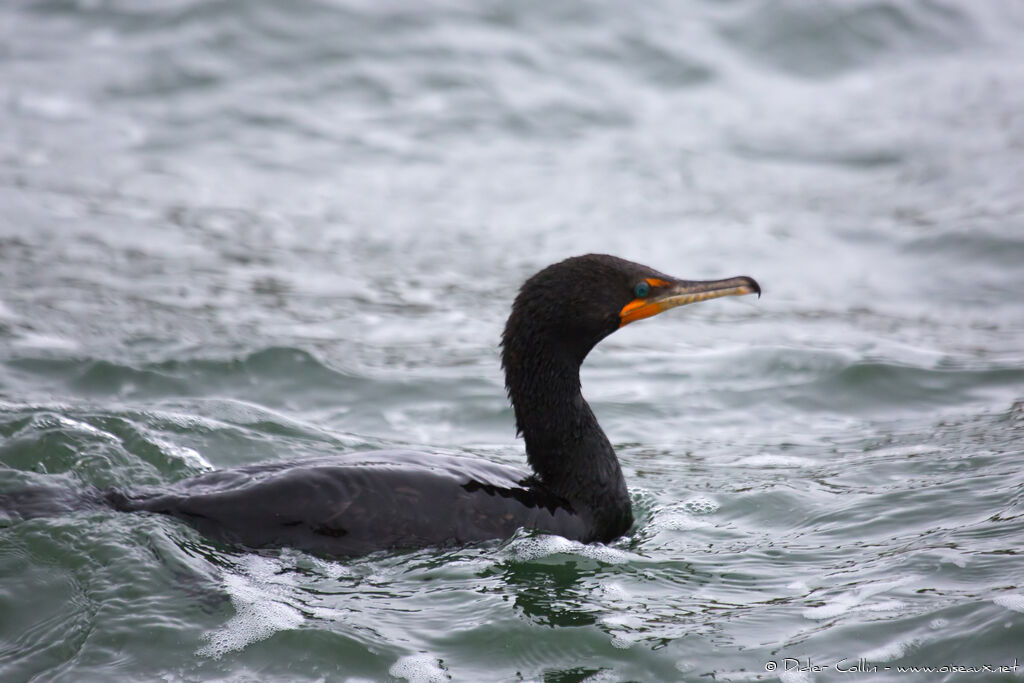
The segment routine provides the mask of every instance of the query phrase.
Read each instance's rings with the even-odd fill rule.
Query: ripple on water
[[[721,32],[735,49],[758,63],[763,63],[785,72],[811,78],[827,78],[883,60],[921,55],[962,46],[977,38],[977,30],[968,16],[947,6],[924,3],[873,2],[852,4],[822,3],[811,6],[792,0],[776,0],[755,5],[755,9],[723,25]]]
[[[136,363],[89,357],[52,358],[35,355],[18,357],[5,361],[7,365],[27,377],[29,385],[54,382],[63,389],[90,396],[110,396],[138,400],[166,397],[214,395],[239,397],[273,406],[280,402],[280,396],[292,395],[315,398],[320,392],[326,392],[335,398],[355,395],[367,385],[366,379],[334,369],[306,350],[292,347],[269,347],[237,357],[187,357],[161,361]],[[380,389],[372,384],[368,390]]]

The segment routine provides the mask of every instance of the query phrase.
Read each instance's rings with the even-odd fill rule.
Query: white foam
[[[147,439],[167,455],[180,460],[193,469],[200,469],[205,471],[209,471],[216,468],[196,450],[189,447],[179,445],[152,435],[148,435]]]
[[[16,410],[26,410],[30,409],[35,412],[54,412],[69,411],[73,409],[71,405],[60,403],[18,403],[6,401],[0,398],[0,409],[13,411]]]
[[[411,683],[434,683],[449,680],[448,674],[440,664],[440,660],[435,656],[425,653],[410,655],[401,658],[390,667],[389,674],[394,677],[407,680]]]
[[[910,576],[896,581],[880,582],[866,586],[856,590],[843,593],[824,605],[807,609],[802,612],[802,616],[809,619],[816,620],[829,619],[853,611],[894,611],[906,607],[904,602],[897,600],[890,600],[869,604],[863,604],[868,598],[903,584],[916,578]]]
[[[814,679],[810,672],[806,671],[802,671],[795,669],[786,670],[781,672],[778,677],[782,683],[811,683]]]
[[[738,465],[756,467],[799,467],[810,466],[816,464],[813,459],[797,456],[764,453],[745,457],[735,461],[732,465]]]
[[[0,319],[16,320],[20,318],[1,298],[0,301]]]
[[[610,641],[613,647],[620,649],[627,649],[643,638],[643,620],[633,614],[625,613],[618,613],[605,616],[601,619],[601,623],[610,630]]]
[[[19,108],[47,120],[62,122],[63,121],[80,120],[90,114],[90,109],[84,101],[71,98],[59,93],[49,92],[22,92],[17,97],[16,101]]]
[[[713,527],[713,524],[708,521],[696,517],[688,513],[680,512],[658,513],[651,521],[650,526],[655,533],[665,530],[676,531],[689,531],[697,529]]]
[[[859,611],[877,612],[888,611],[900,611],[906,607],[906,603],[899,600],[885,600],[885,601],[858,606]]]
[[[951,549],[944,549],[939,552],[940,561],[946,563],[950,563],[958,567],[963,568],[967,566],[967,562],[965,554],[956,551]]]
[[[600,590],[604,595],[610,599],[621,601],[627,601],[632,594],[620,583],[612,581],[601,585]]]
[[[80,421],[60,415],[56,415],[57,422],[64,428],[88,433],[93,435],[98,436],[110,441],[120,441],[117,437],[107,432],[97,428],[85,422]]]
[[[708,515],[720,509],[718,503],[708,497],[698,496],[679,503],[675,503],[655,510],[647,526],[654,534],[663,531],[688,531],[715,526],[709,521],[701,518],[701,516]]]
[[[163,421],[167,421],[176,426],[187,430],[198,429],[208,429],[212,431],[219,429],[230,428],[232,425],[209,418],[186,414],[156,410],[152,411],[145,411],[141,414]]]
[[[223,573],[224,588],[229,595],[236,612],[220,629],[206,632],[203,636],[208,643],[196,651],[196,655],[217,658],[231,651],[240,650],[255,642],[263,640],[279,631],[297,628],[304,620],[302,613],[295,607],[286,602],[288,593],[293,584],[286,577],[278,573],[279,564],[267,558],[251,555],[246,557],[243,575],[227,571]]]
[[[1018,612],[1024,612],[1024,594],[1016,593],[1011,593],[998,596],[992,600],[997,605]]]
[[[685,660],[677,660],[675,663],[675,668],[679,671],[683,673],[688,673],[694,670],[695,666],[691,663]]]
[[[523,562],[533,561],[554,555],[565,554],[580,556],[608,564],[621,564],[629,562],[633,558],[631,554],[608,546],[597,544],[585,544],[567,539],[561,536],[545,534],[518,539],[512,542],[510,548],[516,560]]]
[[[909,640],[897,640],[864,653],[861,657],[873,663],[878,662],[886,662],[898,659],[906,655],[906,653],[918,644],[916,640],[911,639]]]
[[[808,619],[817,620],[823,620],[832,618],[846,613],[857,606],[857,601],[853,596],[847,595],[843,595],[826,604],[819,606],[806,609],[802,612],[802,616]]]
[[[629,649],[636,642],[636,638],[632,637],[628,634],[622,633],[615,633],[610,639],[610,644],[617,649]]]
[[[44,350],[71,351],[75,351],[81,348],[80,344],[72,339],[50,335],[31,333],[22,333],[11,343],[17,347]]]
[[[948,449],[944,447],[927,444],[914,444],[916,445],[895,446],[871,451],[871,455],[889,457],[906,457],[934,453],[947,451]]]

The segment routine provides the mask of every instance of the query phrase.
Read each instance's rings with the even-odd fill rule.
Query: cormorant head
[[[693,281],[677,279],[639,264],[608,255],[590,254],[570,258],[544,268],[525,282],[516,298],[503,335],[503,364],[507,371],[523,364],[523,355],[532,353],[563,354],[579,365],[595,344],[622,326],[678,306],[724,296],[760,293],[760,285],[747,275],[712,281]]]

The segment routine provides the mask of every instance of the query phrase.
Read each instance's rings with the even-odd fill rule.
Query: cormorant
[[[102,493],[105,503],[119,510],[164,513],[184,520],[209,537],[250,548],[292,547],[323,555],[356,555],[382,549],[444,546],[510,537],[519,527],[534,528],[584,542],[610,542],[628,531],[634,520],[625,480],[612,446],[581,393],[579,370],[586,355],[598,342],[622,326],[678,306],[729,295],[761,294],[757,281],[745,276],[713,281],[680,280],[618,257],[592,254],[570,258],[544,268],[522,284],[504,330],[501,344],[505,383],[532,472],[477,459],[399,451],[378,451],[212,471],[167,487]]]

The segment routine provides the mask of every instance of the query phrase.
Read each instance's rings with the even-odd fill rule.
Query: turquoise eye
[[[645,298],[650,292],[650,286],[646,281],[641,281],[635,286],[634,293],[637,298]]]

